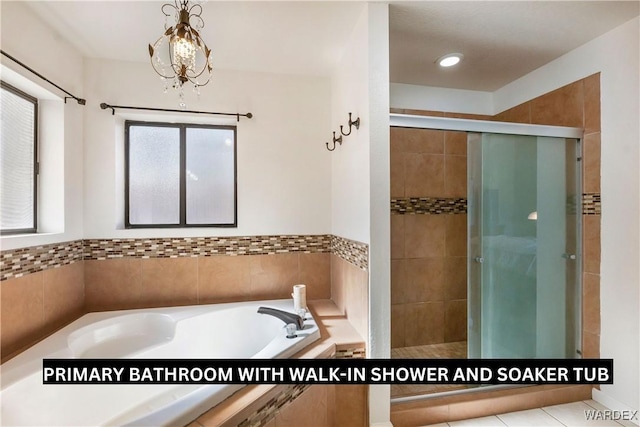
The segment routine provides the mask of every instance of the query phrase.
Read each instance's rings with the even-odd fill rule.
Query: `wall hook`
[[[342,142],[342,136],[340,136],[336,138],[336,133],[334,130],[333,135],[333,148],[329,148],[329,142],[325,143],[328,150],[330,151],[334,151],[336,147],[336,142],[338,142],[341,146]]]
[[[360,120],[359,116],[355,121],[352,121],[352,114],[350,111],[349,116],[349,120],[348,124],[349,128],[349,132],[344,134],[343,130],[343,126],[341,124],[340,128],[340,131],[343,136],[348,136],[351,134],[352,130],[352,126],[355,126],[356,129],[359,129],[360,124]]]

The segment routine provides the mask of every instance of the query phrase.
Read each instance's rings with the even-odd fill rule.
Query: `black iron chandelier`
[[[194,90],[199,96],[199,88],[207,84],[211,80],[212,66],[212,53],[198,32],[204,27],[204,22],[201,16],[203,7],[199,4],[190,5],[188,0],[180,1],[174,0],[174,4],[164,4],[161,9],[165,16],[165,32],[153,45],[149,44],[149,51],[152,67],[165,83],[165,92],[167,92],[170,85],[179,91],[180,101],[180,106],[184,108],[184,84],[188,82],[194,85]]]

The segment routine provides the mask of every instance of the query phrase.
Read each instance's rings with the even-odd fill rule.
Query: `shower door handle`
[[[484,261],[483,257],[476,257],[475,256],[474,261],[478,263],[483,263]]]
[[[576,255],[575,254],[571,254],[565,253],[561,255],[563,256],[562,257],[569,260],[574,260],[576,259]]]

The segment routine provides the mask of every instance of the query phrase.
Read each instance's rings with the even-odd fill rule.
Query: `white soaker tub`
[[[185,425],[244,386],[242,385],[42,385],[42,358],[138,358],[161,359],[213,359],[288,358],[321,336],[312,315],[307,313],[303,330],[297,332],[298,338],[286,339],[285,322],[272,316],[257,314],[258,307],[263,306],[294,312],[293,300],[264,301],[118,311],[87,314],[9,361],[1,366],[1,425],[12,426],[27,425],[31,426],[164,425]]]

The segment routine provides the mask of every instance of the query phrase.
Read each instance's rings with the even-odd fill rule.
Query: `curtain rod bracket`
[[[115,113],[115,108],[105,103],[101,103],[100,106],[100,108],[104,110],[105,109],[111,109],[113,116]]]
[[[73,96],[66,96],[68,97],[64,97],[64,101],[65,105],[67,103],[67,99],[72,99],[76,100],[79,105],[86,105],[86,100],[82,98],[77,98]]]

